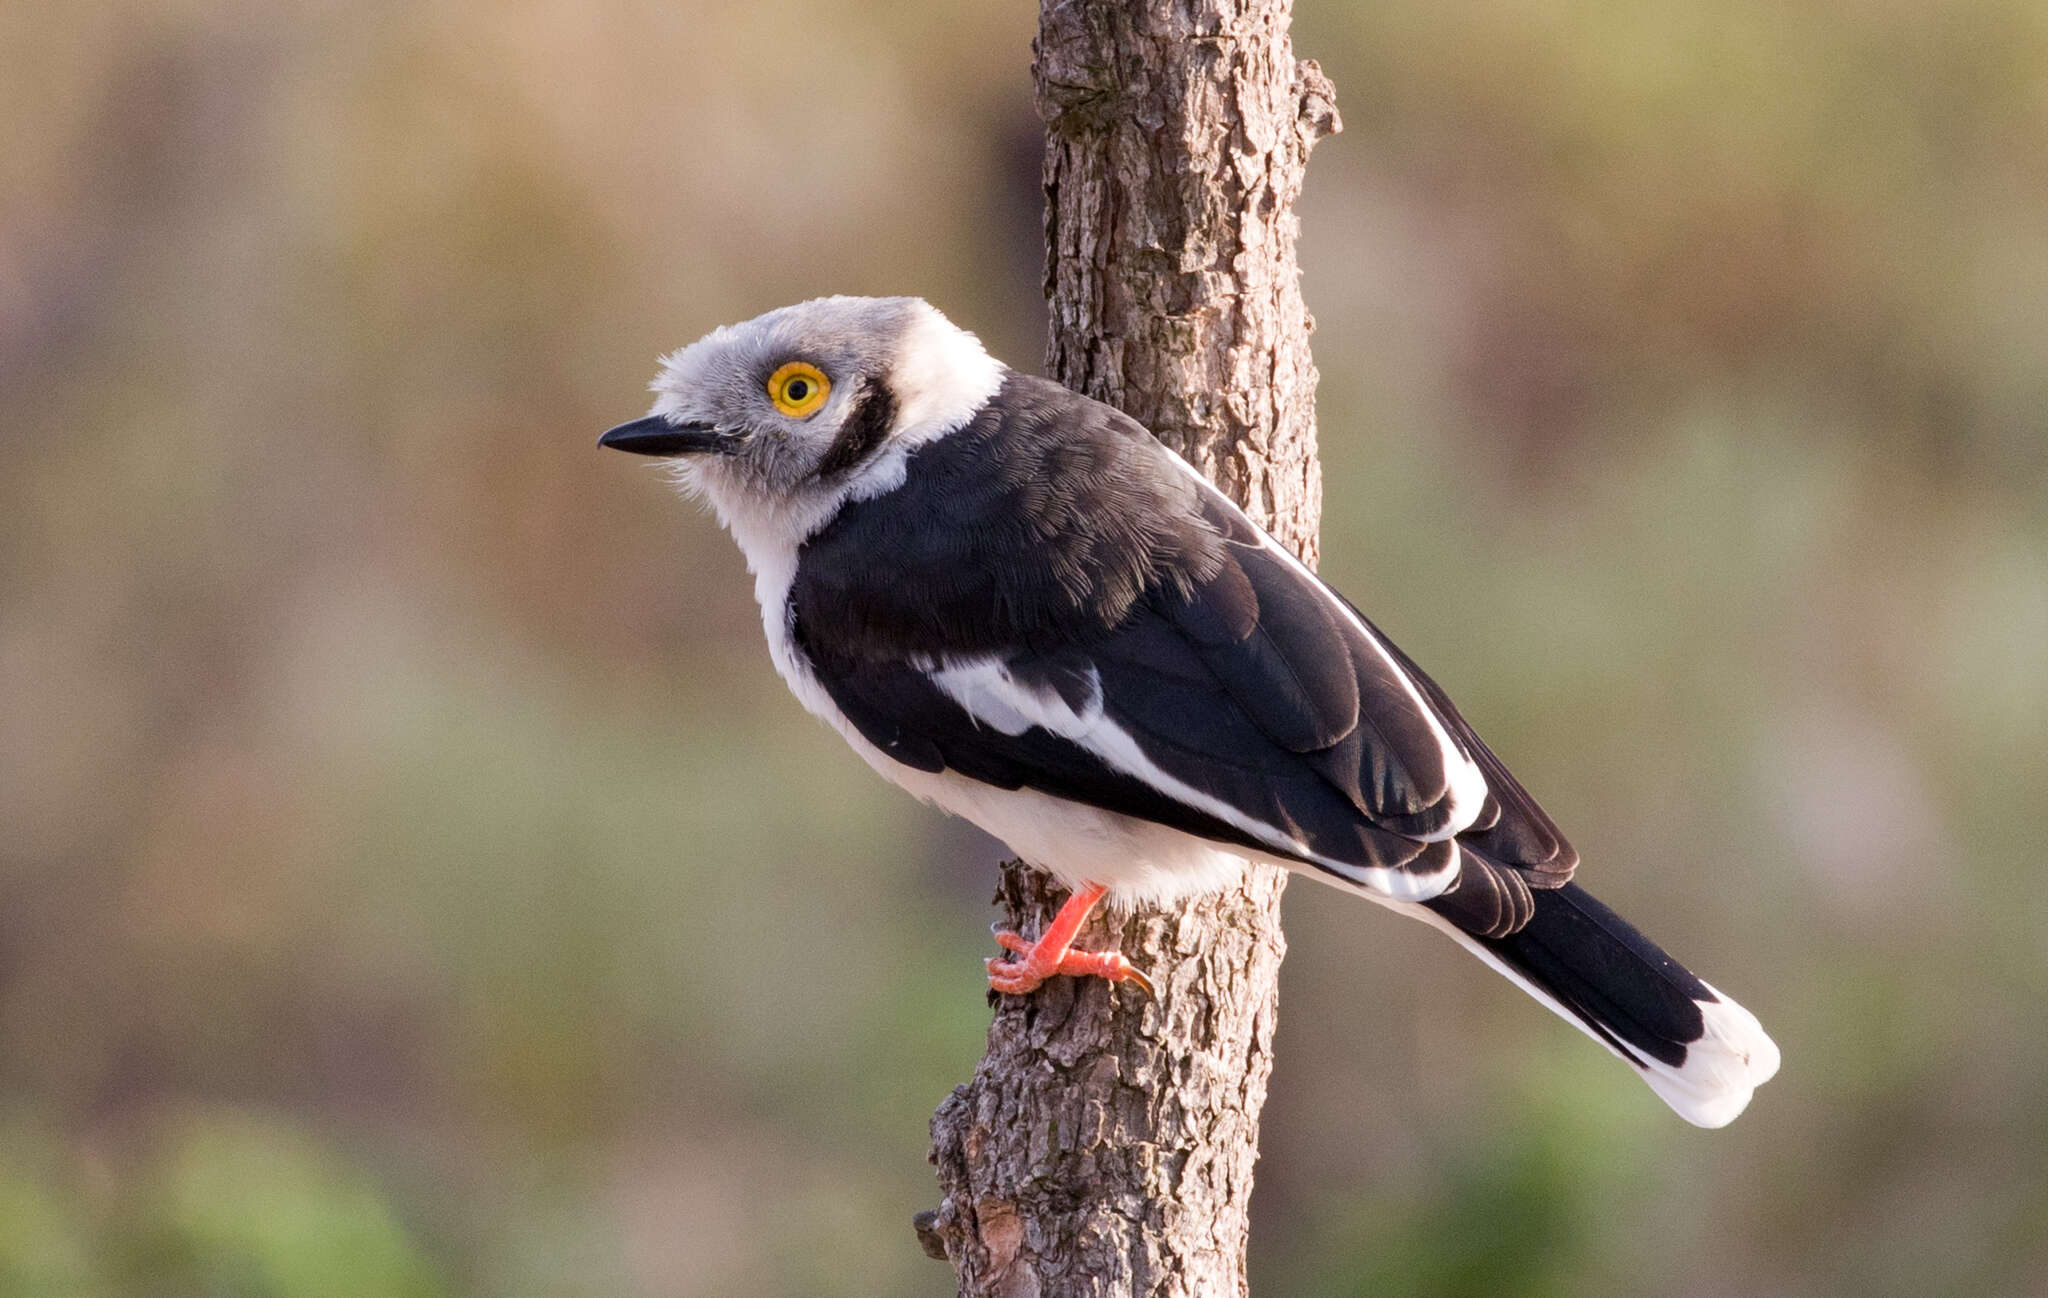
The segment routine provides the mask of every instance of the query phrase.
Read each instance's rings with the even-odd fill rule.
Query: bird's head
[[[606,431],[599,445],[674,460],[681,485],[708,498],[729,526],[738,514],[806,514],[896,485],[907,450],[964,423],[1000,386],[1003,370],[975,341],[922,299],[838,297],[810,300],[721,328],[665,358],[651,388],[658,394],[649,416]]]

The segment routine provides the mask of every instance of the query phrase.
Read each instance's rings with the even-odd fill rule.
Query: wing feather
[[[1443,895],[1476,932],[1510,931],[1528,918],[1528,888],[1562,884],[1577,857],[1434,683],[1358,613],[1130,420],[1054,384],[1013,375],[975,422],[918,450],[903,487],[848,506],[803,548],[790,598],[792,633],[820,683],[855,728],[886,755],[922,771],[950,770],[999,788],[1027,788],[1163,824],[1268,856],[1302,862],[1408,901]],[[911,529],[921,536],[886,573],[874,569],[874,545]],[[1098,513],[1116,514],[1117,526],[1089,529]]]

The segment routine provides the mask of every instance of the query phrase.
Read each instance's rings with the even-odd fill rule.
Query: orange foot
[[[1047,978],[1058,975],[1102,977],[1112,982],[1133,981],[1149,997],[1155,994],[1151,982],[1118,951],[1092,952],[1071,950],[1071,943],[1091,909],[1107,891],[1103,885],[1089,885],[1071,895],[1035,944],[1014,932],[998,929],[994,935],[997,943],[1020,958],[992,958],[985,960],[991,989],[1018,996],[1036,990]]]

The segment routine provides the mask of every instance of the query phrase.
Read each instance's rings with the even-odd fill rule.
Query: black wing
[[[793,630],[819,681],[864,737],[895,759],[924,770],[948,769],[1002,788],[1027,788],[1180,828],[1205,838],[1317,866],[1400,897],[1428,898],[1448,888],[1482,931],[1523,910],[1528,888],[1564,882],[1573,861],[1568,845],[1431,683],[1372,627],[1128,419],[1054,384],[1014,376],[974,423],[920,450],[903,488],[848,507],[804,548],[791,598]],[[878,574],[871,557],[884,551],[910,560]]]

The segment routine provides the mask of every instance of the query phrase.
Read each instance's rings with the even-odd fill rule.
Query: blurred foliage
[[[932,1201],[923,1123],[978,1053],[990,844],[890,792],[781,692],[731,545],[635,466],[595,454],[595,432],[642,409],[655,355],[723,322],[823,291],[923,293],[1025,368],[1040,351],[1038,129],[1029,104],[1029,7],[764,5],[116,2],[0,12],[0,1294],[945,1294],[947,1273],[915,1250],[907,1219]],[[2048,907],[2035,884],[2048,725],[2048,10],[2031,1],[1301,4],[1296,43],[1337,81],[1348,131],[1319,148],[1303,207],[1305,291],[1320,320],[1328,572],[1444,681],[1580,844],[1592,886],[1758,1011],[1786,1049],[1786,1073],[1726,1132],[1686,1129],[1610,1060],[1433,936],[1306,883],[1292,890],[1285,1009],[1255,1217],[1254,1283],[1261,1294],[2024,1294],[2048,1289]]]

